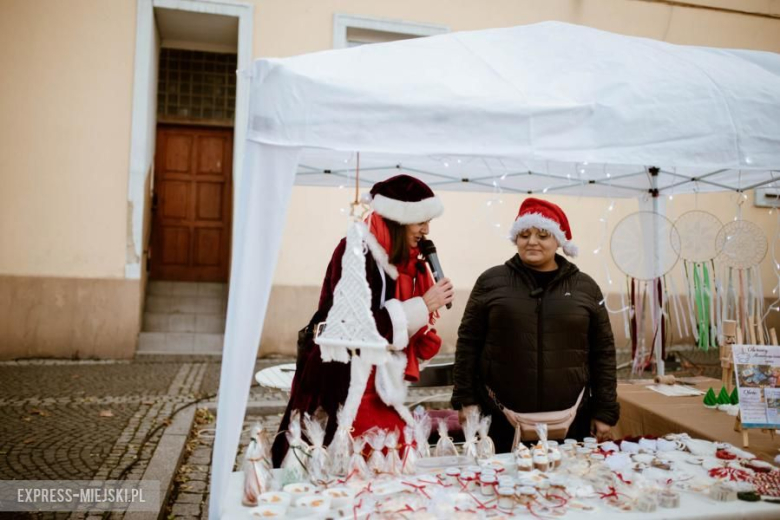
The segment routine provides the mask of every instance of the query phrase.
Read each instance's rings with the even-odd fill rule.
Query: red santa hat
[[[409,175],[401,174],[377,183],[372,188],[369,194],[364,195],[363,202],[371,204],[375,212],[387,219],[403,224],[416,224],[426,222],[441,215],[443,211],[443,204],[427,184]]]
[[[547,231],[554,236],[566,255],[573,257],[577,256],[578,248],[572,241],[572,235],[568,220],[562,209],[556,204],[540,199],[529,197],[522,202],[516,219],[510,231],[509,239],[512,243],[516,243],[517,235],[526,229],[533,228]]]

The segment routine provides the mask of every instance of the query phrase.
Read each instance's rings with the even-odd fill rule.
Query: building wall
[[[26,356],[83,356],[128,357],[134,352],[145,278],[131,278],[125,272],[130,237],[128,187],[136,21],[136,0],[71,0],[5,0],[0,9],[0,170],[0,358]],[[444,25],[455,31],[516,25],[554,19],[678,43],[780,51],[780,20],[678,7],[659,2],[619,0],[439,0],[419,1],[309,0],[254,0],[254,57],[286,56],[332,48],[334,12]],[[346,224],[338,210],[349,200],[340,189],[295,187],[261,352],[292,352],[295,333],[310,317],[327,260]],[[455,309],[440,320],[448,342],[452,342],[459,312],[477,275],[488,266],[505,260],[513,249],[485,223],[512,221],[520,198],[506,196],[500,210],[487,209],[488,194],[445,193],[446,216],[434,223],[433,233],[448,271],[459,291]],[[605,211],[605,200],[554,198],[568,210],[584,255],[577,263],[606,287],[600,256],[586,254],[604,235],[592,217]],[[779,1],[711,1],[695,3],[778,15]],[[699,196],[698,207],[713,207],[729,219],[730,195]],[[774,221],[765,210],[754,210],[745,203],[745,217],[757,221],[772,236]],[[618,201],[607,228],[638,207],[635,200]],[[770,261],[762,265],[766,292],[775,282]],[[694,204],[676,198],[669,211],[679,211]],[[148,237],[148,196],[147,217],[141,236]]]

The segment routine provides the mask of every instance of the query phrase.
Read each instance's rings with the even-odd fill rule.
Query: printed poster
[[[742,423],[745,428],[765,428],[776,429],[780,428],[780,347],[776,346],[752,345],[734,345],[732,349],[734,361]]]

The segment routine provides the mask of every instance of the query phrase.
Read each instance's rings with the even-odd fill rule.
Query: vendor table
[[[639,384],[618,384],[618,398],[621,407],[619,424],[613,429],[613,437],[620,438],[627,436],[660,436],[670,433],[688,433],[691,437],[730,443],[738,447],[742,446],[742,434],[734,430],[735,418],[722,411],[705,408],[702,403],[702,397],[668,397]],[[780,435],[773,438],[767,433],[757,430],[750,430],[749,451],[768,462],[772,462],[780,449]],[[721,381],[708,378],[697,383],[695,387],[704,391],[711,387],[717,392],[721,386]]]
[[[653,513],[616,511],[605,506],[599,508],[597,512],[569,511],[561,518],[575,520],[579,519],[618,520],[684,519],[711,520],[761,519],[774,520],[780,518],[780,505],[764,502],[745,502],[741,501],[725,502],[716,502],[703,495],[692,493],[681,493],[681,503],[679,508],[671,509],[659,509]],[[248,520],[254,518],[249,512],[249,508],[241,505],[244,477],[242,472],[233,472],[230,477],[224,509],[221,520]],[[513,516],[520,519],[528,519],[533,518],[526,510]],[[399,516],[400,519],[411,516]]]

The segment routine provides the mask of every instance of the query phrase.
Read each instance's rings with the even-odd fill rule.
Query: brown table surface
[[[742,434],[734,430],[735,418],[722,411],[705,408],[702,403],[703,396],[689,397],[668,397],[638,384],[618,384],[618,399],[621,406],[620,419],[613,431],[613,437],[620,438],[627,436],[641,436],[645,435],[660,436],[671,433],[688,433],[691,437],[715,441],[728,442],[738,447],[742,446]],[[772,462],[780,450],[780,434],[772,438],[769,433],[758,430],[750,430],[748,451],[765,460]],[[719,380],[709,379],[694,385],[704,391],[711,387],[718,393],[722,384]]]

